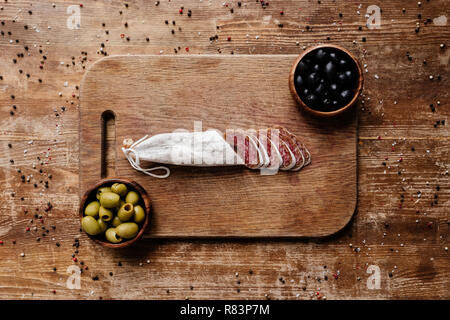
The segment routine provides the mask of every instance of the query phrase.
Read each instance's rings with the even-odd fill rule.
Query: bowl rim
[[[149,197],[147,193],[143,187],[136,182],[125,178],[117,177],[111,177],[102,179],[93,186],[88,189],[83,195],[80,201],[79,210],[80,223],[81,225],[81,220],[84,216],[84,209],[86,205],[88,200],[96,189],[107,184],[119,183],[123,183],[130,187],[139,193],[143,202],[146,215],[144,222],[141,227],[137,235],[133,238],[126,241],[115,244],[102,240],[95,236],[90,235],[84,232],[90,239],[99,244],[106,247],[111,248],[122,248],[127,247],[135,243],[140,239],[141,239],[147,228],[149,224],[151,211],[151,202]]]
[[[333,44],[318,44],[308,48],[300,54],[298,56],[294,61],[289,74],[289,87],[292,95],[296,101],[301,107],[305,111],[311,114],[321,117],[332,117],[341,114],[350,109],[355,103],[362,91],[364,82],[362,69],[359,63],[358,59],[356,59],[355,55],[345,48],[341,46]],[[297,92],[295,88],[294,79],[296,69],[299,62],[309,53],[320,48],[333,48],[345,52],[355,63],[357,67],[358,73],[358,83],[354,95],[352,99],[349,103],[342,107],[336,110],[328,112],[323,111],[319,111],[311,108],[301,99]]]

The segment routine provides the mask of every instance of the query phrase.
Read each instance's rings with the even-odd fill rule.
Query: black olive
[[[342,58],[339,62],[339,67],[342,69],[340,70],[347,69],[349,64],[347,60],[343,59]]]
[[[314,87],[318,84],[320,80],[317,73],[310,73],[307,78],[307,82],[310,87]]]
[[[344,72],[346,79],[347,83],[352,83],[354,80],[354,75],[352,71],[348,70],[346,72],[345,70],[345,74]]]
[[[312,71],[313,72],[319,73],[318,72],[320,71],[320,67],[319,64],[315,64],[314,66],[313,64]]]
[[[329,91],[331,95],[337,95],[338,93],[339,88],[338,87],[336,83],[331,83],[329,86]]]
[[[325,109],[329,109],[329,108],[331,105],[331,100],[329,98],[325,98],[323,101],[323,106],[327,108]]]
[[[323,84],[319,84],[314,91],[315,94],[319,96],[323,96],[325,91],[325,86]]]
[[[331,61],[336,62],[336,64],[339,60],[338,61],[338,56],[335,52],[331,52],[329,55]]]
[[[336,73],[336,67],[334,63],[330,61],[325,65],[325,67],[324,72],[327,79],[332,80]]]
[[[320,49],[316,52],[315,57],[316,61],[319,62],[323,62],[325,59],[327,55],[327,53],[322,49]]]
[[[346,103],[350,101],[352,97],[352,92],[349,90],[345,90],[340,93],[340,98],[343,103]]]
[[[302,87],[304,85],[304,81],[301,75],[299,75],[296,77],[295,84],[298,87]]]
[[[297,66],[296,71],[296,73],[301,75],[305,75],[308,69],[308,67],[306,63],[302,61],[300,61]]]
[[[337,76],[337,80],[340,85],[345,85],[347,82],[347,78],[344,73],[339,73]]]
[[[306,96],[306,104],[311,107],[316,107],[318,105],[318,101],[319,101],[316,95],[312,94],[310,94]]]

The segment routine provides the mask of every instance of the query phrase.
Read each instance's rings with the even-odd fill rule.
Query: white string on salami
[[[138,152],[137,152],[132,148],[135,146],[146,139],[149,136],[147,135],[137,141],[127,148],[123,147],[122,150],[124,153],[131,166],[135,169],[143,173],[151,176],[157,178],[167,178],[170,174],[170,169],[166,167],[162,166],[159,166],[146,169],[141,168],[140,163],[140,158]],[[156,170],[161,170],[167,172],[164,174],[157,174],[151,172],[153,171],[158,171]],[[134,160],[133,158],[134,155]]]
[[[211,130],[200,132],[177,131],[170,133],[163,133],[151,136],[146,135],[135,142],[125,138],[122,150],[131,167],[143,173],[156,178],[167,178],[170,174],[170,168],[156,164],[209,167],[214,166],[245,166],[250,169],[260,169],[262,174],[276,174],[278,170],[291,171],[297,171],[311,163],[311,155],[303,143],[293,134],[281,127],[256,130],[252,129],[245,131],[241,129],[229,130],[224,134],[216,130]],[[143,161],[151,163],[151,167],[143,168]],[[156,173],[160,170],[164,173]]]

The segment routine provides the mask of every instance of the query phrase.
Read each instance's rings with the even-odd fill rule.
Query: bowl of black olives
[[[317,45],[306,50],[298,56],[294,63],[289,76],[289,83],[290,91],[302,110],[314,115],[324,117],[329,117],[338,115],[350,109],[355,103],[362,90],[363,84],[363,79],[362,70],[355,56],[346,49],[336,45],[327,44],[325,45]]]
[[[149,223],[149,219],[151,207],[150,198],[144,189],[136,182],[121,178],[108,178],[100,181],[89,189],[85,193],[81,200],[79,212],[81,225],[82,230],[93,240],[103,246],[113,248],[121,248],[129,246],[139,240],[143,235]]]

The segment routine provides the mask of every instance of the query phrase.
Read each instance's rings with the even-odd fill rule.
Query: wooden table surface
[[[273,0],[266,4],[256,1],[173,0],[149,1],[81,1],[73,7],[63,1],[36,1],[0,0],[0,111],[1,184],[0,201],[0,298],[5,299],[305,299],[399,299],[416,298],[437,299],[450,298],[450,262],[448,249],[450,232],[449,187],[450,131],[448,127],[450,35],[447,19],[450,3],[446,0],[413,1]],[[88,67],[105,55],[124,54],[295,54],[316,43],[342,44],[358,56],[365,69],[365,87],[357,108],[359,116],[358,209],[350,224],[338,234],[325,239],[295,240],[156,240],[146,239],[130,249],[112,250],[97,246],[80,231],[77,211],[79,199],[78,172],[79,84]],[[370,29],[365,24],[372,11],[371,4],[381,8],[380,28]],[[78,284],[77,272],[82,270]]]

